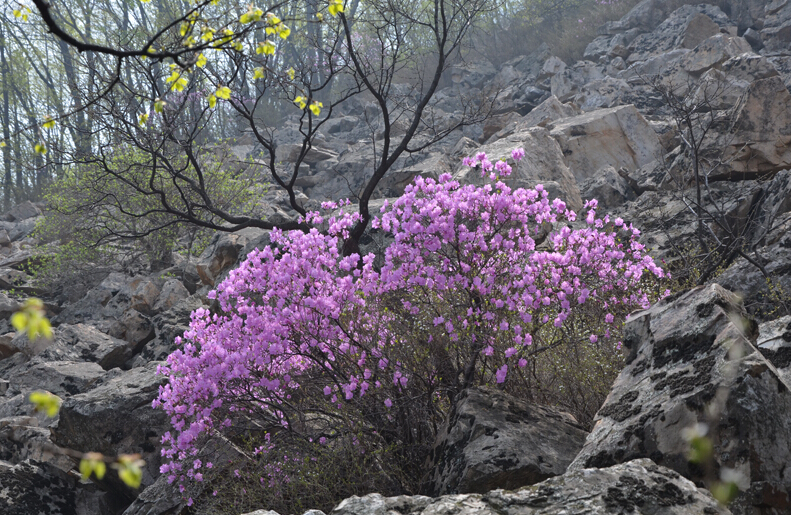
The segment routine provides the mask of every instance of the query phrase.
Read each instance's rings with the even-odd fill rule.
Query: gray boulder
[[[132,355],[132,348],[128,342],[112,337],[87,324],[68,325],[64,324],[54,329],[54,338],[49,345],[37,354],[38,358],[43,361],[86,361],[96,363],[105,370],[122,366]],[[34,341],[29,345],[35,345]]]
[[[161,436],[169,427],[169,419],[164,411],[152,409],[151,403],[158,394],[159,388],[165,381],[164,377],[155,373],[160,362],[153,362],[144,367],[136,368],[126,372],[116,371],[106,377],[103,384],[87,392],[65,399],[61,407],[57,427],[53,428],[53,441],[58,445],[84,452],[100,452],[110,456],[140,453],[146,464],[143,470],[142,486],[152,485],[159,474],[160,461],[159,448]],[[138,494],[121,482],[115,474],[107,474],[100,484],[131,502]]]
[[[168,483],[167,479],[167,475],[162,475],[157,478],[155,482],[144,489],[126,509],[122,515],[176,515],[181,514],[186,507],[186,502],[176,486]]]
[[[618,377],[608,398],[596,416],[596,423],[583,448],[569,468],[575,470],[592,467],[603,467],[644,457],[671,468],[693,481],[708,485],[728,474],[741,478],[742,490],[729,507],[734,514],[786,513],[791,504],[791,476],[784,472],[791,461],[791,426],[787,415],[791,410],[791,393],[774,368],[755,348],[756,326],[747,317],[744,308],[735,295],[715,284],[693,289],[679,296],[661,301],[650,309],[632,316],[625,326],[624,345],[628,349],[627,366]],[[707,426],[714,450],[711,467],[692,464],[688,460],[689,445],[683,433],[701,424]]]
[[[595,176],[588,179],[582,184],[581,189],[582,197],[586,200],[595,199],[599,201],[599,206],[610,210],[620,206],[627,202],[636,198],[636,194],[629,185],[627,179],[621,176],[613,167],[609,166],[598,170]]]
[[[18,222],[39,216],[42,214],[40,209],[30,201],[26,201],[14,206],[10,211],[6,213],[5,218],[7,221]]]
[[[704,490],[698,489],[695,484],[669,469],[657,465],[646,458],[607,468],[573,471],[515,491],[497,490],[482,494],[467,494],[447,495],[435,498],[420,496],[385,497],[375,493],[361,497],[353,496],[341,502],[329,515],[499,515],[503,514],[524,515],[611,515],[615,514],[676,515],[729,515],[730,511],[720,505]]]
[[[550,477],[563,474],[582,446],[587,434],[572,416],[551,408],[534,405],[491,388],[476,388],[464,391],[451,414],[448,422],[439,435],[428,464],[429,476],[420,490],[433,496],[460,493],[484,493],[497,488],[513,489],[537,483]]]
[[[791,389],[791,314],[778,319],[768,322],[759,325],[759,335],[757,341],[758,350],[776,367],[781,377]]]
[[[594,176],[602,167],[611,166],[617,169],[623,167],[634,170],[661,157],[663,151],[658,138],[650,125],[634,106],[627,105],[611,108],[592,111],[575,117],[559,120],[549,125],[550,133],[558,142],[563,153],[564,160],[578,182]]]
[[[583,205],[575,179],[564,162],[564,157],[560,147],[547,130],[539,127],[535,127],[518,131],[494,142],[481,146],[477,151],[486,153],[492,162],[501,159],[505,160],[513,167],[512,174],[503,181],[513,188],[533,188],[539,183],[548,186],[552,182],[553,190],[547,189],[553,197],[558,197],[565,201],[572,210],[579,210]],[[462,166],[454,173],[454,178],[464,183],[481,184],[483,180],[479,168],[472,169]],[[525,151],[525,157],[517,164],[511,157],[511,150],[522,147]]]

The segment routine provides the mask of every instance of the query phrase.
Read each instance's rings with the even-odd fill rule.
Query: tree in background
[[[14,23],[46,30],[55,36],[71,102],[44,123],[32,117],[28,133],[39,160],[54,159],[63,178],[70,169],[81,188],[81,174],[102,175],[102,189],[96,190],[106,209],[139,219],[145,217],[160,230],[176,224],[230,232],[247,227],[296,229],[296,222],[277,223],[264,219],[257,212],[229,208],[209,187],[212,172],[200,155],[243,132],[260,148],[262,165],[246,177],[285,191],[295,215],[306,215],[306,208],[296,199],[295,182],[320,128],[352,97],[362,94],[374,101],[382,130],[371,130],[374,163],[357,194],[361,219],[349,233],[346,252],[354,252],[371,218],[368,204],[378,184],[401,156],[420,151],[486,113],[481,108],[438,122],[426,115],[450,57],[457,51],[475,19],[489,8],[487,1],[440,0],[419,4],[410,1],[340,2],[281,2],[262,8],[208,0],[184,4],[163,0],[144,5],[134,2],[108,3],[97,17],[96,2],[54,3],[32,0],[32,9],[19,2]],[[113,225],[112,237],[136,239],[155,229],[129,223]],[[297,149],[282,155],[280,133],[289,130],[298,135]],[[412,79],[408,88],[394,88],[398,75],[408,73]],[[118,164],[122,155],[135,155],[134,171]],[[99,33],[112,35],[105,41],[97,42]],[[49,137],[45,130],[58,131],[58,138]],[[117,194],[131,187],[135,195]]]

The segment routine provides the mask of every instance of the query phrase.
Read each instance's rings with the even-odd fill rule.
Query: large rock
[[[6,213],[5,218],[7,221],[18,222],[39,216],[42,214],[40,209],[30,201],[26,201],[14,206],[10,211]]]
[[[612,108],[593,111],[574,117],[560,120],[550,125],[551,134],[558,142],[563,153],[564,160],[578,182],[593,176],[599,169],[609,166],[619,169],[623,167],[633,171],[662,156],[662,147],[656,134],[642,115],[631,104]]]
[[[96,363],[75,361],[39,362],[35,359],[17,368],[10,377],[9,391],[28,394],[36,390],[45,390],[63,398],[85,392],[100,383],[105,374],[105,370]]]
[[[76,515],[77,499],[74,480],[66,478],[41,466],[36,462],[26,461],[15,465],[5,462],[0,462],[0,504],[5,515]]]
[[[617,208],[627,202],[636,198],[636,194],[630,186],[627,179],[620,174],[612,167],[608,166],[599,170],[594,177],[586,180],[581,187],[581,194],[585,200],[595,199],[599,201],[599,205],[604,208],[609,209]]]
[[[461,493],[483,493],[498,488],[512,489],[537,483],[550,477],[563,474],[583,444],[587,433],[577,423],[573,416],[548,407],[533,405],[492,388],[478,388],[464,391],[439,436],[431,455],[429,468],[432,472],[421,489],[432,496]]]
[[[153,317],[152,322],[156,334],[153,340],[146,343],[141,351],[129,364],[131,368],[143,366],[152,361],[163,361],[177,348],[175,338],[181,336],[188,329],[191,313],[197,309],[205,306],[202,297],[197,294],[181,301],[170,309]]]
[[[37,354],[38,358],[43,361],[86,361],[96,363],[105,370],[122,366],[132,355],[132,348],[128,342],[112,337],[87,324],[68,325],[64,324],[54,329],[54,339],[51,344]]]
[[[582,202],[577,184],[568,167],[565,165],[561,148],[545,128],[537,127],[518,131],[493,143],[481,146],[476,152],[485,152],[491,161],[505,159],[513,168],[512,174],[503,181],[513,188],[534,188],[539,182],[547,186],[552,183],[552,188],[546,187],[550,193],[563,199],[571,209],[578,210],[582,208]],[[462,182],[482,184],[480,168],[472,169],[463,166],[455,173],[454,177]],[[511,151],[516,148],[523,148],[526,156],[517,164],[511,157]]]
[[[134,501],[123,513],[123,515],[180,515],[186,510],[186,502],[182,497],[176,486],[168,483],[167,479],[167,475],[160,475],[154,483],[145,488],[137,497]]]
[[[125,340],[131,347],[133,354],[137,354],[145,344],[152,340],[155,336],[155,331],[154,326],[148,317],[134,309],[130,308],[118,319],[112,322],[108,329],[108,334],[112,337]]]
[[[637,36],[630,46],[631,52],[627,60],[629,64],[641,61],[678,49],[692,49],[708,38],[720,34],[720,27],[728,24],[727,16],[717,7],[710,5],[702,4],[700,5],[685,5],[672,12],[655,30]]]
[[[734,116],[735,121],[731,130],[720,135],[715,143],[716,148],[724,149],[724,157],[730,164],[731,169],[741,177],[750,176],[759,176],[791,167],[791,95],[780,77],[776,76],[754,81],[749,87]]]
[[[197,272],[203,284],[212,287],[217,283],[220,276],[234,265],[240,257],[240,251],[249,240],[261,237],[266,231],[253,228],[248,228],[232,233],[219,233],[214,237],[198,259],[195,265]]]
[[[161,437],[170,425],[165,411],[152,409],[151,403],[158,394],[159,388],[165,381],[164,377],[155,373],[160,362],[153,362],[146,366],[124,372],[116,371],[106,377],[103,384],[87,392],[65,399],[61,407],[57,427],[53,429],[53,440],[56,444],[83,452],[99,452],[111,456],[122,454],[141,454],[146,463],[143,469],[142,486],[152,485],[159,474],[160,461],[159,448]],[[132,502],[137,493],[122,483],[115,474],[108,474],[101,484]]]
[[[592,81],[604,79],[605,75],[603,67],[592,62],[588,61],[580,61],[566,68],[562,71],[552,76],[551,81],[551,94],[555,96],[561,101],[566,101],[576,94],[584,85]]]
[[[671,470],[658,466],[647,458],[607,468],[574,471],[516,491],[495,490],[485,494],[465,494],[449,495],[433,498],[422,496],[403,496],[386,498],[379,494],[370,494],[363,497],[353,496],[341,502],[329,515],[571,515],[613,515],[617,514],[674,515],[729,515],[729,511],[720,505],[705,491],[699,489],[692,483]]]
[[[759,325],[759,335],[757,341],[757,345],[760,352],[777,368],[780,376],[791,389],[791,314],[769,322],[767,322]]]
[[[618,377],[607,400],[596,416],[596,425],[570,469],[608,466],[644,457],[675,470],[691,480],[709,485],[728,469],[741,478],[743,489],[730,507],[734,514],[787,513],[791,510],[791,477],[786,470],[791,460],[791,393],[774,368],[755,348],[756,326],[748,320],[743,307],[735,295],[715,284],[693,289],[679,296],[661,301],[650,309],[632,316],[625,327],[624,345],[629,349],[628,364]],[[683,433],[699,424],[707,424],[713,448],[711,467],[692,464],[688,460],[689,445]],[[706,469],[714,470],[714,474],[706,474]]]

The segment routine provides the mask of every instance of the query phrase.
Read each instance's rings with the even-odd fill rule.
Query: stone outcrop
[[[422,487],[423,492],[433,495],[464,493],[485,493],[496,488],[512,489],[537,483],[550,477],[563,474],[581,447],[587,434],[571,415],[546,407],[533,405],[494,389],[478,389],[466,390],[450,415],[448,423],[438,437],[426,469],[432,472]]]
[[[564,157],[561,148],[546,129],[536,127],[515,132],[495,142],[479,147],[475,152],[485,152],[491,161],[505,159],[513,168],[512,174],[503,181],[513,188],[521,187],[530,188],[542,182],[551,193],[565,200],[572,209],[581,209],[582,203],[578,186],[573,175],[564,162]],[[483,180],[479,168],[473,169],[462,166],[455,174],[455,179],[468,183],[481,184]],[[517,163],[511,158],[511,150],[522,147],[529,157]]]
[[[597,170],[607,166],[618,168],[623,167],[634,170],[662,156],[662,147],[656,134],[648,123],[634,106],[621,106],[608,109],[603,109],[556,121],[550,125],[551,134],[558,142],[563,153],[564,160],[578,182],[594,175]]]
[[[642,459],[606,468],[571,471],[537,484],[514,491],[495,490],[485,494],[465,494],[449,495],[433,498],[422,496],[383,497],[379,494],[348,498],[339,504],[329,515],[427,515],[440,513],[447,515],[493,515],[505,513],[517,513],[523,515],[603,515],[638,513],[664,515],[729,515],[729,511],[720,505],[706,492],[697,488],[695,484],[669,469],[658,466],[648,459]]]
[[[111,456],[119,454],[140,454],[147,463],[143,470],[142,486],[152,485],[159,474],[160,459],[159,446],[161,437],[169,427],[168,418],[164,411],[152,409],[151,403],[156,396],[164,379],[155,372],[159,363],[154,362],[127,372],[118,371],[105,377],[101,385],[88,391],[66,399],[61,407],[57,427],[53,429],[53,440],[56,444],[85,452],[99,452]],[[108,474],[102,482],[105,487],[132,501],[138,494],[121,482],[115,474]]]
[[[784,472],[791,459],[791,426],[787,415],[791,410],[791,393],[775,368],[753,345],[758,332],[735,295],[714,284],[696,288],[674,298],[664,300],[648,310],[631,317],[626,326],[624,344],[628,350],[627,366],[618,377],[609,396],[596,416],[596,423],[583,448],[570,467],[573,471],[591,467],[605,467],[639,458],[650,458],[659,464],[671,468],[691,480],[711,485],[728,468],[740,479],[742,490],[729,507],[734,514],[771,513],[780,515],[791,509],[791,478]],[[706,426],[713,445],[712,464],[714,475],[706,474],[707,466],[698,466],[688,461],[689,446],[684,434],[699,424]]]

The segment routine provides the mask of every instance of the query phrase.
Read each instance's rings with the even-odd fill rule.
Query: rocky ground
[[[591,198],[638,227],[657,258],[678,264],[686,243],[695,242],[695,190],[685,128],[665,94],[707,106],[700,163],[709,179],[702,201],[720,223],[711,226],[718,238],[740,238],[745,255],[734,255],[711,283],[664,301],[628,322],[629,364],[619,376],[589,435],[569,415],[483,390],[471,391],[457,408],[433,452],[429,491],[438,496],[385,498],[377,494],[343,501],[332,515],[468,513],[549,514],[608,513],[781,515],[791,513],[791,315],[791,278],[791,5],[788,1],[724,0],[716,4],[685,5],[679,0],[644,0],[622,19],[603,26],[579,63],[564,63],[545,46],[496,68],[480,60],[451,69],[452,86],[439,90],[429,112],[435,120],[457,120],[466,99],[495,94],[494,113],[486,122],[465,127],[426,151],[403,159],[380,186],[378,197],[397,197],[416,175],[435,176],[446,171],[467,182],[479,181],[479,172],[460,166],[461,158],[479,151],[506,159],[514,147],[523,147],[527,155],[509,179],[514,186],[544,185],[575,208]],[[16,206],[0,223],[0,353],[0,502],[10,514],[94,514],[159,515],[183,513],[184,503],[159,474],[159,438],[169,428],[166,416],[150,407],[162,381],[155,368],[174,349],[172,340],[186,329],[191,311],[208,303],[206,293],[251,249],[267,242],[267,232],[253,229],[217,235],[199,259],[148,275],[111,274],[76,302],[54,299],[45,304],[56,331],[52,340],[31,342],[13,332],[8,320],[25,295],[45,296],[24,272],[36,260],[35,241],[30,235],[45,206],[27,203]],[[371,172],[368,136],[376,124],[376,108],[355,100],[342,117],[329,123],[310,153],[299,184],[305,204],[349,195]],[[73,460],[50,450],[53,444],[84,451],[141,454],[146,461],[141,491],[134,491],[110,476],[98,483],[80,481]],[[709,469],[689,465],[682,429],[705,423],[715,447]],[[741,492],[729,510],[718,505],[704,488],[725,468],[740,480]],[[43,388],[64,399],[59,416],[51,420],[33,411],[26,395]],[[293,218],[285,198],[272,189],[262,201],[273,221]],[[761,268],[773,278],[768,285]]]

